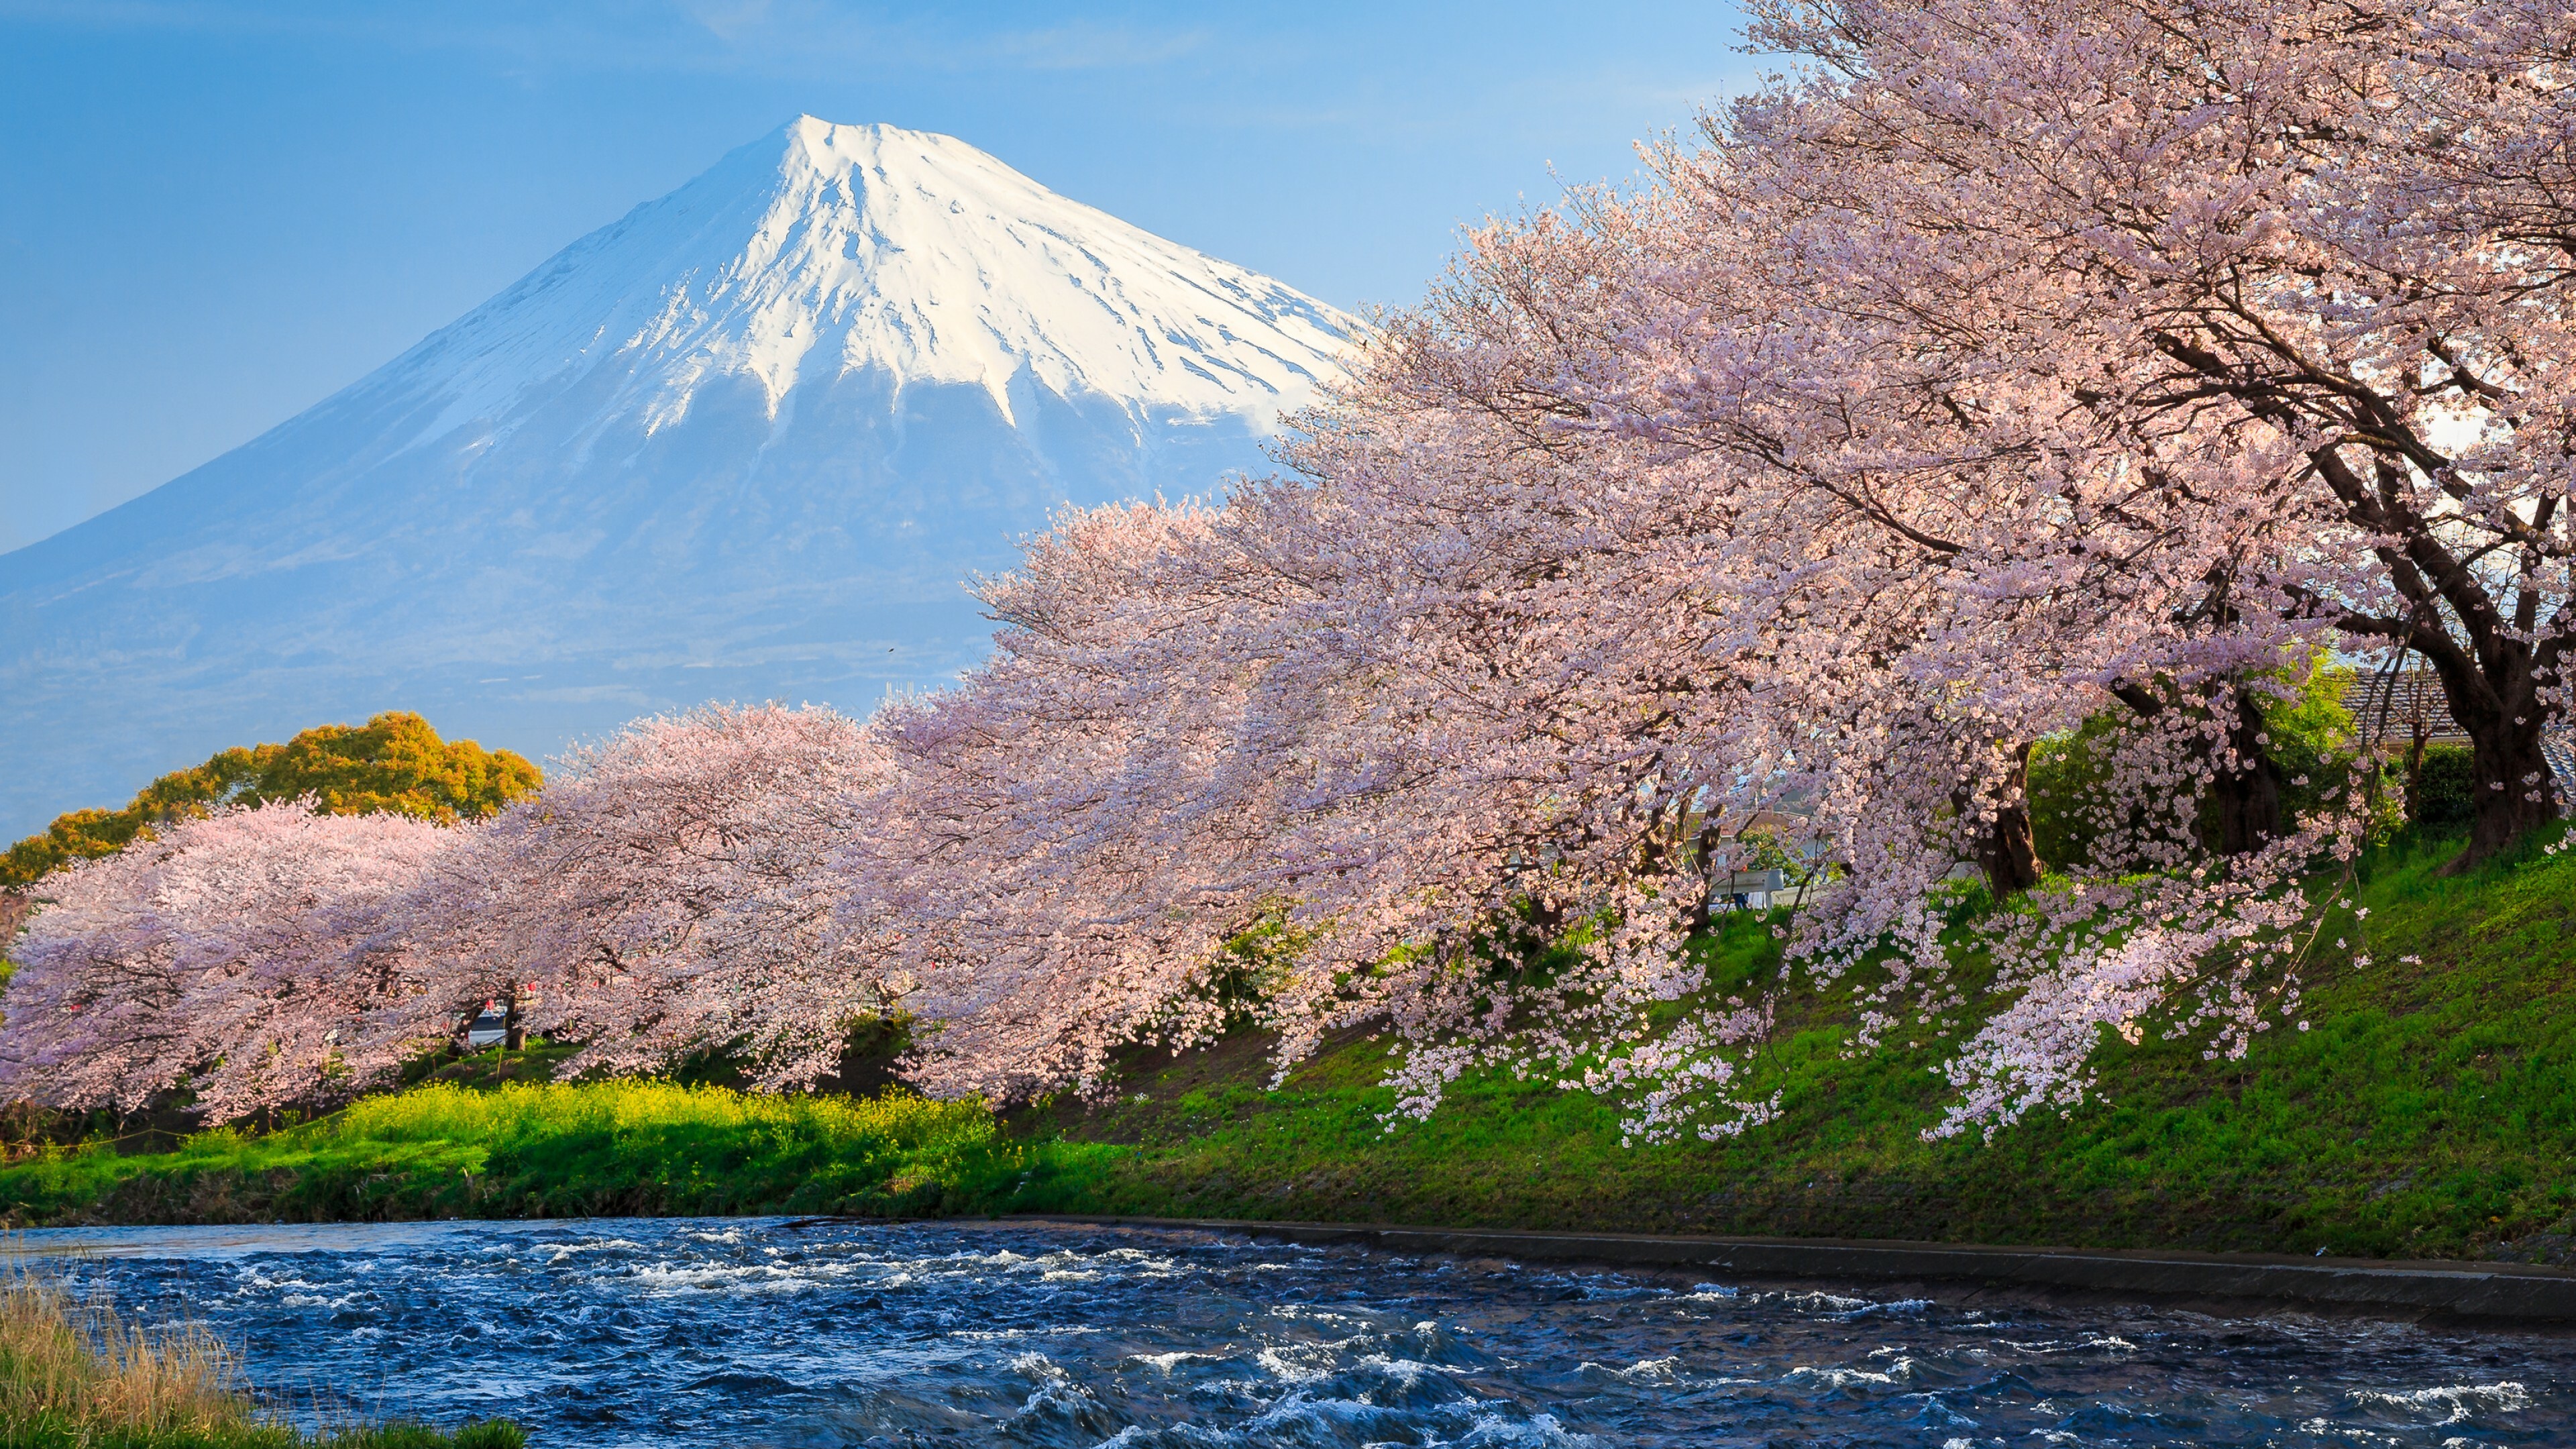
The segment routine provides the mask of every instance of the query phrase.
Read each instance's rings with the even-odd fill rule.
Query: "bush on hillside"
[[[2427,835],[2452,835],[2466,831],[2475,819],[2477,804],[2474,793],[2476,781],[2472,749],[2459,745],[2428,745],[2414,777],[2408,805],[2409,824]]]

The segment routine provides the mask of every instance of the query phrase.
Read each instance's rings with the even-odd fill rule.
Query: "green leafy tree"
[[[360,726],[326,725],[304,731],[287,742],[226,749],[199,766],[174,772],[149,783],[121,810],[84,809],[59,816],[43,833],[23,839],[0,858],[0,888],[19,888],[72,861],[110,855],[160,823],[205,815],[222,804],[255,804],[310,796],[325,814],[397,813],[445,824],[492,815],[512,800],[534,791],[543,778],[537,767],[512,751],[488,751],[472,740],[444,741],[421,715],[388,711]]]

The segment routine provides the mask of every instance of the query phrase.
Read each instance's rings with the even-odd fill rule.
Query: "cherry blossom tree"
[[[540,794],[483,825],[404,906],[409,946],[438,965],[432,985],[384,1014],[383,1030],[405,1041],[454,1030],[486,1000],[500,1002],[524,1028],[584,1045],[566,1071],[664,1071],[700,1053],[733,1053],[763,1086],[800,1087],[836,1069],[849,1026],[890,1006],[867,941],[833,926],[841,884],[824,866],[857,825],[864,793],[881,782],[881,753],[858,723],[826,709],[715,707],[639,721],[605,742],[573,750],[557,762]]]
[[[418,989],[431,968],[401,940],[399,907],[465,838],[458,832],[398,815],[317,815],[307,802],[283,802],[177,822],[109,857],[78,863],[43,878],[37,911],[11,954],[19,966],[5,994],[6,1034],[0,1036],[0,1081],[10,1093],[55,1106],[136,1110],[172,1091],[187,1091],[210,1120],[237,1118],[265,1105],[340,1097],[384,1079],[420,1047],[370,1028],[373,1015]]]
[[[873,723],[894,766],[889,787],[872,800],[867,825],[837,862],[848,883],[845,929],[885,943],[925,1046],[920,1078],[933,1089],[1013,1096],[1063,1085],[1100,1086],[1118,1047],[1142,1039],[1176,1045],[1203,1038],[1222,1015],[1193,994],[1222,943],[1257,917],[1267,890],[1270,783],[1237,748],[1256,661],[1231,657],[1224,644],[1257,609],[1228,591],[1241,576],[1208,508],[1129,505],[1068,514],[1051,533],[1030,541],[1021,570],[980,586],[1001,627],[995,658],[951,691],[889,705]]]
[[[1667,172],[1706,231],[1760,213],[1797,219],[1790,282],[1913,359],[1944,411],[2056,425],[2053,446],[2097,486],[2066,498],[2096,557],[2145,519],[2173,528],[2210,572],[2197,617],[2220,630],[2264,616],[2329,623],[2348,649],[2412,649],[2430,663],[2476,749],[2483,806],[2464,862],[2485,857],[2555,814],[2557,794],[2538,741],[2563,696],[2556,671],[2568,623],[2566,484],[2570,17],[2531,4],[2100,3],[2042,6],[1863,1],[1762,7],[1755,37],[1813,68],[1712,123],[1704,151],[1667,156]],[[1668,391],[1677,422],[1727,418],[1684,387]]]
[[[302,802],[220,812],[47,877],[6,997],[0,1061],[9,1089],[53,1106],[134,1109],[180,1088],[211,1121],[235,1118],[267,1105],[324,1103],[385,1080],[407,1062],[455,1042],[485,1001],[502,1001],[522,1025],[584,1044],[571,1070],[660,1071],[702,1052],[736,1053],[766,1086],[799,1086],[835,1069],[851,1022],[890,1009],[872,945],[833,923],[838,879],[825,867],[882,767],[861,726],[825,710],[715,708],[646,722],[567,758],[542,792],[488,823],[446,828],[397,816],[321,816]]]

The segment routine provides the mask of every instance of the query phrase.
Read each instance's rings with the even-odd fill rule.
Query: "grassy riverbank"
[[[1022,1129],[1132,1145],[1124,1158],[1088,1160],[1067,1201],[1089,1211],[1584,1229],[1872,1237],[2392,1256],[2504,1256],[2569,1262],[2576,1229],[2576,853],[2500,864],[2462,880],[2437,877],[2440,852],[2384,861],[2365,886],[2367,968],[2342,962],[2311,973],[2306,1032],[2273,1031],[2240,1063],[2204,1061],[2197,1043],[2148,1041],[2105,1058],[2101,1100],[2064,1117],[2036,1115],[1987,1143],[1922,1140],[1945,1099],[1932,1051],[1897,1046],[1857,1064],[1834,1061],[1849,1005],[1833,996],[1796,1002],[1763,1086],[1783,1092],[1780,1121],[1725,1143],[1622,1149],[1615,1114],[1597,1099],[1491,1076],[1461,1082],[1433,1120],[1384,1132],[1383,1042],[1346,1040],[1269,1092],[1253,1042],[1163,1065],[1142,1083],[1151,1100],[1030,1120]],[[1767,952],[1759,932],[1739,929],[1726,952]]]
[[[0,1169],[0,1208],[17,1226],[93,1222],[225,1222],[799,1212],[913,1216],[979,1210],[1086,1149],[1066,1144],[1007,1140],[982,1107],[897,1094],[859,1102],[843,1097],[775,1097],[658,1082],[617,1081],[580,1084],[509,1083],[483,1091],[441,1081],[362,1101],[317,1122],[262,1135],[217,1131],[198,1134],[171,1152],[123,1156],[103,1145],[53,1152]]]
[[[239,1358],[200,1326],[151,1331],[128,1322],[103,1305],[80,1303],[45,1278],[21,1275],[0,1280],[0,1444],[13,1449],[523,1449],[526,1436],[507,1421],[488,1421],[447,1432],[415,1424],[351,1425],[319,1435],[303,1433],[265,1412],[245,1390]]]
[[[638,1082],[472,1091],[443,1083],[372,1101],[318,1124],[257,1138],[208,1133],[174,1153],[118,1158],[98,1148],[0,1170],[0,1202],[19,1223],[734,1212],[944,1213],[1043,1210],[1618,1230],[1766,1233],[2414,1256],[2505,1256],[2566,1262],[2576,1235],[2576,858],[2529,856],[2447,880],[2433,850],[2380,862],[2364,887],[2370,967],[2330,962],[2310,972],[2308,1032],[2274,1031],[2241,1063],[2203,1061],[2197,1044],[2149,1041],[2106,1057],[2102,1099],[2064,1118],[2038,1115],[1986,1144],[1922,1140],[1944,1097],[1931,1050],[1900,1044],[1856,1064],[1835,1061],[1850,1005],[1839,993],[1792,1002],[1761,1086],[1783,1092],[1779,1122],[1725,1143],[1623,1149],[1615,1112],[1598,1099],[1488,1075],[1462,1081],[1432,1121],[1383,1130],[1385,1042],[1346,1038],[1270,1090],[1263,1042],[1245,1037],[1184,1058],[1140,1061],[1115,1105],[1026,1111],[998,1125],[976,1108],[908,1100],[772,1099]],[[1740,921],[1707,947],[1728,970],[1751,970],[1773,949],[1758,922]]]

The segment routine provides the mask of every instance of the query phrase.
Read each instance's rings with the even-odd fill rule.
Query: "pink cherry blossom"
[[[262,1104],[345,1094],[389,1075],[409,1052],[367,1030],[371,1015],[418,988],[425,967],[400,940],[398,906],[460,842],[460,834],[402,816],[328,816],[292,801],[180,821],[110,857],[74,865],[44,878],[30,926],[11,954],[20,967],[8,986],[0,1074],[10,1092],[65,1107],[138,1109],[172,1089],[187,1089],[213,1118],[238,1117]]]

